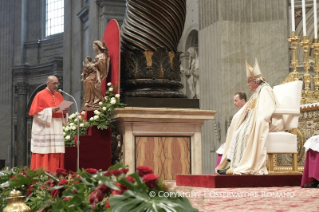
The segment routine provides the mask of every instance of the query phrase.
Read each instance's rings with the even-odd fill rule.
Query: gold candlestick
[[[292,56],[291,65],[293,68],[293,72],[292,72],[289,74],[291,79],[289,80],[294,81],[299,80],[300,76],[299,72],[297,72],[298,59],[297,61],[296,58],[296,51],[298,43],[300,40],[300,36],[295,36],[295,31],[293,31],[292,34],[292,36],[289,36],[288,41],[291,43],[292,47],[291,46],[292,52]]]
[[[318,74],[319,70],[319,46],[318,39],[315,39],[315,43],[312,44],[311,47],[312,48],[314,49],[315,62],[314,67],[315,76],[313,78],[313,82],[315,86],[315,90],[313,94],[313,102],[318,102],[319,100],[319,78]]]
[[[303,66],[304,64],[304,69],[306,72],[303,76],[303,81],[305,84],[305,86],[304,95],[306,99],[305,98],[305,103],[312,103],[313,97],[313,93],[310,89],[309,85],[312,80],[312,76],[310,75],[308,71],[310,67],[308,55],[308,49],[311,42],[305,35],[304,38],[300,43],[300,44],[304,50],[304,61]]]

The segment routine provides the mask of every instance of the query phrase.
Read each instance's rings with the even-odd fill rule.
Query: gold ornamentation
[[[7,199],[8,204],[4,210],[3,212],[13,212],[11,211],[18,212],[31,212],[31,211],[30,207],[27,206],[24,201],[24,196],[22,196],[21,192],[15,189],[11,191]]]
[[[314,68],[315,76],[313,78],[313,82],[315,86],[315,91],[313,93],[313,102],[318,102],[319,100],[319,75],[318,77],[319,69],[319,46],[318,39],[315,39],[315,43],[312,44],[311,47],[312,48],[314,49],[315,63],[313,70]]]
[[[312,75],[310,75],[308,71],[310,67],[308,55],[308,49],[311,42],[305,35],[304,38],[300,43],[300,44],[304,50],[304,61],[303,66],[304,64],[304,69],[306,72],[303,76],[303,81],[305,84],[305,90],[302,91],[303,97],[304,98],[303,101],[304,104],[311,103],[313,102],[313,91],[311,91],[309,85],[312,80]]]
[[[174,61],[173,63],[175,55],[175,53],[173,51],[169,51],[171,52],[168,52],[168,54],[170,58],[170,64],[171,68],[174,68]]]
[[[147,50],[145,50],[144,55],[145,53],[147,63],[147,67],[152,67],[152,61],[153,51]]]
[[[293,81],[299,80],[300,76],[299,72],[297,72],[298,59],[297,61],[296,56],[296,51],[298,43],[300,40],[300,36],[295,36],[295,31],[291,32],[293,33],[292,36],[289,36],[288,41],[291,43],[292,47],[291,46],[292,52],[292,56],[291,65],[293,68],[293,72],[290,73],[283,83],[287,83]]]

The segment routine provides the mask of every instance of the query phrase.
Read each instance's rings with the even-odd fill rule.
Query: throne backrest
[[[273,90],[279,104],[278,104],[276,109],[279,109],[289,111],[300,111],[300,105],[302,86],[303,82],[298,80],[299,81],[295,81],[280,85],[274,86]],[[297,128],[298,127],[298,123],[299,115],[295,114],[293,115],[283,115],[284,129],[285,130],[289,130],[293,128]]]

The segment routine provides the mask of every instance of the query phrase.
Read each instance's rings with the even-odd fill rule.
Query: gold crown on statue
[[[259,65],[256,57],[255,59],[255,63],[253,69],[248,63],[246,59],[246,71],[247,79],[248,81],[256,79],[261,79],[259,80],[265,81],[263,77],[262,76]]]

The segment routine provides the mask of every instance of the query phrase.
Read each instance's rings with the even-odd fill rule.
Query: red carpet
[[[319,188],[315,189],[311,188],[301,188],[300,186],[276,187],[237,188],[207,188],[176,186],[175,181],[165,182],[165,183],[180,195],[187,197],[190,201],[193,207],[197,208],[201,212],[222,211],[239,212],[248,211],[277,212],[298,212],[300,211],[315,212],[319,211]]]
[[[233,188],[254,187],[271,187],[294,186],[300,186],[301,182],[302,175],[219,175],[213,174],[215,175],[176,175],[176,185],[179,186],[203,187],[206,188]]]

